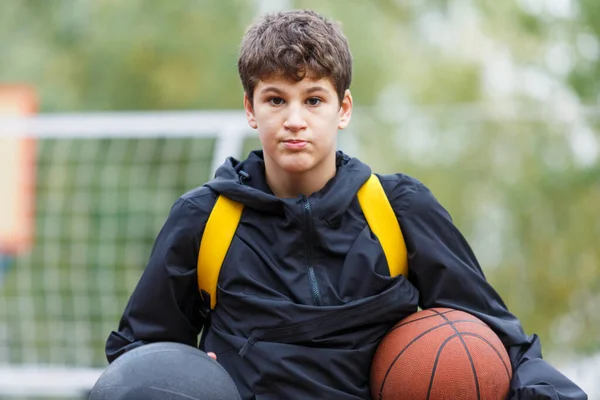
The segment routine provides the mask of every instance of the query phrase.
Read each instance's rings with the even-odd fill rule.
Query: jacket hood
[[[214,179],[204,185],[230,199],[246,206],[266,212],[283,213],[285,202],[289,200],[297,201],[301,196],[296,199],[280,199],[273,194],[267,183],[265,172],[263,152],[260,150],[251,152],[246,160],[240,161],[230,157],[217,169]],[[345,212],[354,199],[361,186],[367,181],[371,174],[370,167],[358,160],[338,151],[336,155],[337,174],[322,189],[308,197],[310,201],[319,205],[315,208],[321,216],[330,220]]]

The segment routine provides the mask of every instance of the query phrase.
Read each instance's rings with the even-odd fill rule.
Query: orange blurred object
[[[32,247],[34,234],[35,192],[35,168],[36,158],[35,138],[23,135],[27,132],[15,132],[13,136],[4,132],[0,137],[0,254],[16,255],[27,251]],[[0,117],[15,117],[33,115],[37,110],[37,97],[35,91],[30,87],[23,85],[0,85]]]

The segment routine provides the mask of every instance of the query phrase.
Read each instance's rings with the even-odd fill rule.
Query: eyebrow
[[[274,86],[267,86],[260,91],[261,94],[264,94],[268,92],[274,92],[278,94],[283,94],[284,92],[284,91]]]
[[[304,91],[308,94],[321,91],[323,92],[327,92],[327,90],[325,87],[319,86],[314,86]]]
[[[283,94],[286,92],[285,91],[278,88],[279,87],[271,86],[267,86],[260,91],[260,94],[264,94],[269,92],[273,92],[279,94]],[[322,86],[314,86],[305,90],[305,93],[308,94],[321,91],[323,92],[327,92],[326,88]]]

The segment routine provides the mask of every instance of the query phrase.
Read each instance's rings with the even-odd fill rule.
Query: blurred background
[[[261,13],[293,8],[312,8],[342,23],[354,56],[353,94],[356,107],[350,129],[340,133],[340,148],[368,163],[379,173],[403,172],[415,176],[430,187],[472,245],[486,275],[530,334],[540,335],[545,357],[587,390],[591,399],[600,398],[600,245],[600,3],[596,0],[424,0],[179,0],[170,2],[90,0],[68,1],[0,0],[0,116],[0,240],[0,399],[82,398],[106,364],[102,348],[108,333],[116,327],[123,308],[146,263],[154,239],[178,195],[205,182],[226,156],[243,157],[259,143],[242,116],[242,90],[236,67],[238,44],[246,28]]]

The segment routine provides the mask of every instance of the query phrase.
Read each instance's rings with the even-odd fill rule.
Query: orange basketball
[[[443,399],[464,400],[503,400],[507,397],[512,376],[512,369],[509,357],[502,343],[495,333],[481,320],[465,312],[446,308],[433,308],[417,312],[399,322],[389,331],[379,344],[371,366],[371,391],[373,400],[439,400]]]

